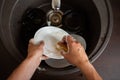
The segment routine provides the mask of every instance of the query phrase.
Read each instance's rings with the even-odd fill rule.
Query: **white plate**
[[[34,38],[34,44],[38,44],[39,42],[43,40],[45,43],[44,50],[43,54],[49,57],[49,58],[58,59],[63,59],[64,57],[59,53],[61,52],[56,49],[56,45],[60,40],[61,42],[62,38],[66,35],[70,35],[68,33],[61,29],[57,27],[50,26],[46,26],[46,27],[41,28],[35,33]]]
[[[71,64],[64,59],[58,59],[60,60],[56,59],[48,59],[44,61],[50,66],[54,68],[64,68],[70,66],[71,65],[73,64]],[[74,34],[71,34],[71,36],[73,36],[77,41],[81,43],[81,44],[84,48],[85,50],[86,48],[86,42],[84,38],[82,36]]]

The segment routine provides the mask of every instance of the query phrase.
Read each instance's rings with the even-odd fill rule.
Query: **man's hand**
[[[18,69],[17,67],[9,77],[8,80],[17,80],[15,79],[20,80],[30,80],[30,79],[35,71],[39,65],[42,59],[43,60],[44,60],[48,58],[49,57],[43,56],[43,49],[44,43],[42,40],[38,45],[34,45],[33,42],[34,42],[32,38],[29,42],[28,49],[28,55],[26,59],[18,66]]]
[[[82,45],[73,38],[74,37],[69,36],[65,36],[61,42],[61,43],[64,42],[62,43],[66,42],[67,43],[68,51],[66,52],[62,51],[62,54],[64,57],[66,59],[71,63],[77,66],[81,64],[81,65],[89,61],[85,51]]]
[[[102,79],[93,66],[89,61],[85,51],[82,45],[73,38],[70,36],[65,36],[61,42],[62,43],[67,43],[67,45],[68,51],[66,52],[62,51],[61,53],[64,57],[66,59],[71,63],[75,65],[82,71],[85,76],[87,80],[102,80]]]
[[[42,60],[48,59],[48,57],[43,55],[43,51],[44,43],[42,40],[39,44],[35,45],[32,43],[34,43],[34,39],[32,39],[29,41],[28,50],[28,54],[27,58],[29,58],[34,57],[39,58],[40,62]]]

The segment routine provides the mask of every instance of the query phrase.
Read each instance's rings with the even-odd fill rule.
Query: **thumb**
[[[66,52],[62,50],[60,53],[61,53],[61,55],[65,57],[67,53]]]
[[[44,44],[44,41],[41,41],[38,46],[40,47],[38,48],[43,48]]]
[[[42,59],[40,60],[44,60],[49,59],[47,56],[43,55],[42,54]]]

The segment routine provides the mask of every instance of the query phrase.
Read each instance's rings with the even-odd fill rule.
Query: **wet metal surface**
[[[120,80],[120,1],[118,0],[111,0],[112,7],[113,11],[114,19],[114,24],[113,31],[109,44],[108,43],[107,47],[101,56],[93,63],[98,72],[100,73],[104,80]]]

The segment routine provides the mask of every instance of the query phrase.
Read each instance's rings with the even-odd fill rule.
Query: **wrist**
[[[41,62],[41,58],[38,56],[37,56],[33,55],[35,56],[30,56],[25,59],[26,60],[33,62],[39,65]]]
[[[41,54],[37,53],[28,53],[27,59],[35,59],[35,58],[39,61],[41,61]]]
[[[92,64],[88,61],[90,60],[87,60],[83,62],[79,62],[76,66],[79,68],[83,68],[89,65],[90,65]]]

